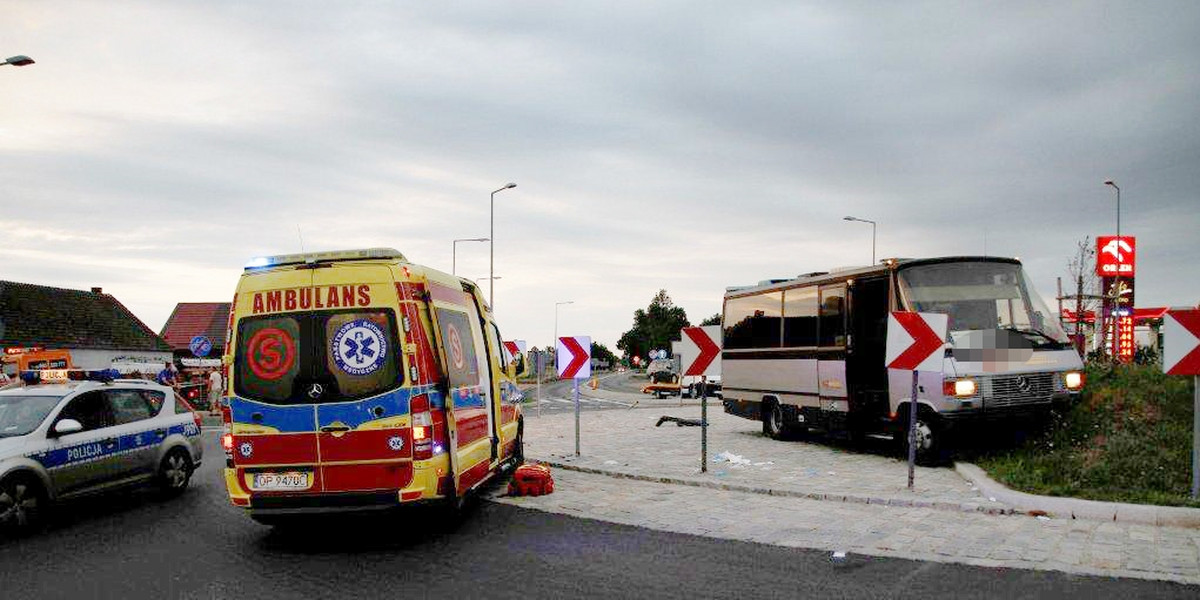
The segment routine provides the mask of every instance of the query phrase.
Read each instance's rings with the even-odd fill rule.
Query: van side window
[[[808,347],[817,346],[818,295],[816,287],[787,289],[784,294],[784,347]]]
[[[846,346],[845,327],[845,312],[846,289],[844,284],[826,286],[820,286],[820,346]]]
[[[499,348],[501,368],[505,369],[513,362],[515,358],[504,343],[501,335],[495,323],[491,323],[490,326],[492,337]]]
[[[449,375],[450,388],[470,387],[479,385],[480,379],[473,336],[467,313],[461,311],[440,307],[436,309],[440,336],[445,350],[447,371]]]
[[[729,349],[762,348],[777,348],[781,346],[782,291],[755,295],[726,300],[724,319],[724,348]]]

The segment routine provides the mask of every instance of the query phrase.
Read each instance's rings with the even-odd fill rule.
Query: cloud
[[[1102,182],[1113,177],[1122,185],[1122,232],[1140,237],[1138,302],[1149,306],[1200,301],[1200,269],[1193,260],[1200,153],[1200,21],[1193,3],[1007,3],[1002,6],[854,3],[472,3],[429,6],[346,3],[333,12],[323,3],[214,2],[197,5],[79,2],[53,9],[29,2],[15,7],[7,42],[38,64],[0,72],[0,142],[3,244],[8,279],[89,288],[103,267],[138,314],[155,328],[180,300],[226,300],[246,259],[256,255],[337,247],[395,246],[415,261],[450,270],[451,239],[490,235],[489,192],[512,180],[520,185],[495,196],[496,303],[507,336],[549,342],[555,300],[576,300],[559,318],[611,346],[658,290],[664,287],[695,322],[719,310],[724,287],[869,261],[871,231],[840,219],[849,214],[878,221],[878,256],[924,256],[984,253],[1021,256],[1044,295],[1051,298],[1077,240],[1115,229],[1115,197]],[[459,273],[475,278],[487,276],[487,244],[459,246]]]

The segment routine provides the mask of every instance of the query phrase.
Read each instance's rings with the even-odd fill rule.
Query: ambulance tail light
[[[221,440],[221,445],[225,455],[226,463],[226,468],[233,468],[234,466],[233,450],[234,442],[230,425],[226,422]]]
[[[410,404],[412,417],[413,460],[426,460],[433,457],[433,424],[430,412],[429,400],[427,395],[422,394],[413,398]]]

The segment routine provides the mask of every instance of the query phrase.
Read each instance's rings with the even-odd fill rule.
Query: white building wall
[[[101,369],[114,368],[116,363],[136,363],[144,366],[138,370],[154,368],[154,373],[162,369],[165,363],[171,361],[173,357],[171,352],[151,351],[108,350],[70,349],[72,360],[75,367],[86,369]]]

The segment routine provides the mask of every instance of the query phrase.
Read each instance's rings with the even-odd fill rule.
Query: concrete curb
[[[808,492],[679,478],[644,475],[577,465],[561,461],[529,457],[526,461],[540,463],[565,470],[606,476],[621,479],[628,479],[656,483],[672,484],[728,491],[734,491],[784,497],[790,497],[826,501],[881,505],[916,508],[925,508],[958,512],[975,512],[992,515],[1016,514],[1020,512],[1007,507],[952,502],[873,497],[845,494]]]
[[[1040,496],[1012,490],[990,478],[982,469],[970,463],[956,462],[954,470],[981,490],[985,496],[992,497],[1024,513],[1035,513],[1039,511],[1058,518],[1082,519],[1145,524],[1150,525],[1189,528],[1200,528],[1200,509],[1195,508],[1106,502],[1063,497]]]

